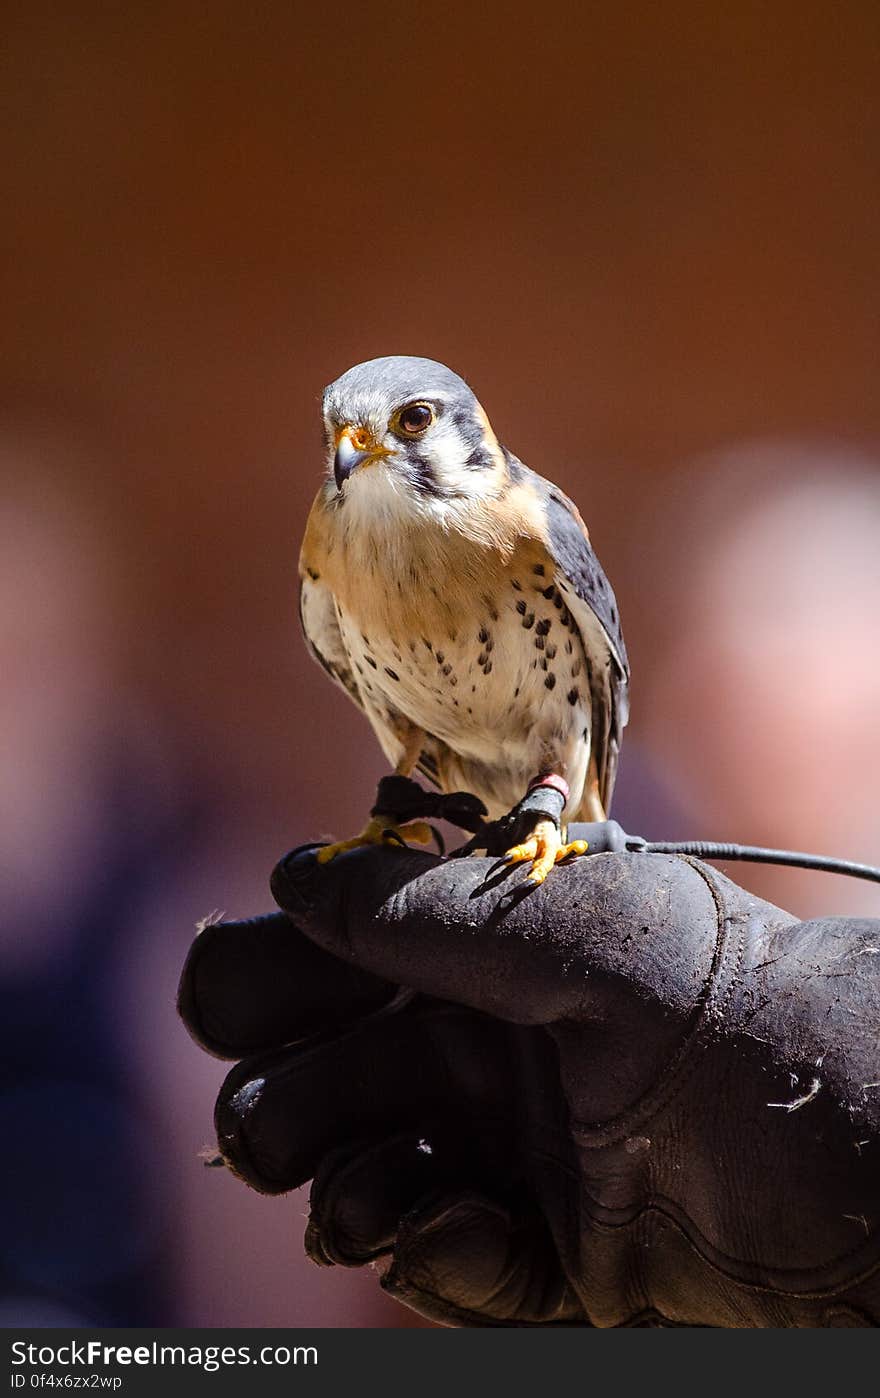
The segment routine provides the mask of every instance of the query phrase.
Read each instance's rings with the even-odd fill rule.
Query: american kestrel
[[[300,616],[310,652],[367,715],[387,759],[402,776],[419,770],[444,792],[468,791],[481,799],[491,817],[500,817],[537,785],[551,786],[563,794],[562,827],[539,815],[527,837],[507,853],[507,862],[531,862],[530,881],[540,883],[558,860],[585,851],[583,842],[565,843],[566,820],[604,820],[609,809],[628,706],[628,666],[616,603],[576,507],[558,488],[529,469],[498,441],[484,411],[466,382],[448,368],[424,357],[390,356],[356,365],[327,388],[322,401],[330,469],[309,514],[300,559]],[[322,849],[322,863],[344,849],[381,840],[389,822],[375,817],[358,837]],[[399,831],[409,838],[427,840],[427,826],[410,824]]]

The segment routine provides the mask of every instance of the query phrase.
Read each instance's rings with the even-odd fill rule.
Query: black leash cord
[[[634,847],[642,852],[681,854],[712,860],[757,862],[830,872],[880,883],[880,868],[846,860],[798,852],[735,844],[692,841],[688,842],[640,842]]]
[[[852,861],[799,852],[722,842],[694,841],[654,842],[630,835],[614,820],[592,823],[575,823],[568,827],[568,839],[583,838],[588,844],[587,854],[615,852],[677,854],[715,861],[750,861],[830,872],[880,883],[880,868]]]

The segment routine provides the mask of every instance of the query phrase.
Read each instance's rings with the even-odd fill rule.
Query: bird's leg
[[[417,821],[401,824],[392,813],[373,808],[370,819],[360,834],[350,839],[329,844],[318,850],[316,858],[319,864],[328,863],[339,854],[356,848],[389,842],[402,843],[408,840],[421,844],[431,843],[432,833],[430,826],[423,822]],[[407,729],[404,739],[404,751],[395,768],[395,776],[409,777],[418,760],[424,740],[424,733],[419,728]]]
[[[532,868],[526,882],[537,886],[543,882],[554,865],[567,858],[585,854],[588,847],[585,840],[566,841],[564,829],[551,820],[542,820],[537,823],[531,836],[526,840],[508,850],[504,856],[504,863],[511,864],[531,861]]]
[[[527,795],[512,814],[520,828],[525,821],[531,832],[518,843],[507,849],[503,857],[504,864],[531,863],[531,870],[525,882],[536,886],[542,884],[553,866],[565,859],[585,854],[588,847],[585,840],[567,841],[565,828],[561,824],[562,812],[569,799],[569,789],[565,780],[553,773],[536,778],[530,785]]]

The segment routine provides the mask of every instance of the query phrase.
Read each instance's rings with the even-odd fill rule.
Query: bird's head
[[[409,356],[389,356],[358,364],[324,390],[323,415],[328,444],[328,464],[338,492],[354,499],[393,498],[424,506],[445,501],[469,499],[496,493],[506,472],[505,459],[483,409],[465,381],[437,361]]]

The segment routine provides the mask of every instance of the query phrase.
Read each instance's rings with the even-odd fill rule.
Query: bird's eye
[[[401,431],[408,436],[417,436],[424,432],[432,423],[434,415],[432,409],[428,404],[415,402],[407,405],[398,413],[398,424]]]

